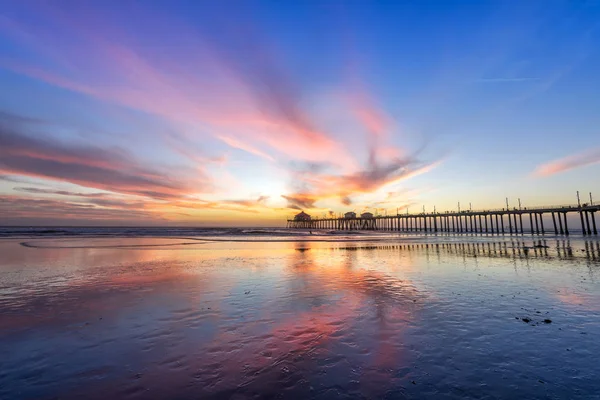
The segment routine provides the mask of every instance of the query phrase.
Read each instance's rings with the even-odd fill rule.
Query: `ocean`
[[[374,232],[329,232],[255,228],[20,228],[0,227],[0,399],[250,399],[277,398],[349,399],[378,398],[449,399],[557,398],[600,399],[600,280],[600,242],[597,237],[573,236],[405,234]]]

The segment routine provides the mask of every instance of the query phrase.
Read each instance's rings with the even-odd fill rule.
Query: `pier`
[[[595,215],[600,209],[600,205],[584,204],[581,205],[571,205],[532,207],[517,209],[471,210],[442,213],[438,212],[413,214],[375,215],[368,213],[357,216],[353,213],[348,213],[342,217],[312,218],[307,214],[302,212],[292,219],[287,219],[287,228],[293,229],[326,230],[357,230],[436,233],[440,232],[455,233],[490,234],[526,234],[539,235],[550,234],[569,236],[570,228],[567,218],[567,214],[579,214],[579,218],[583,235],[598,235]]]

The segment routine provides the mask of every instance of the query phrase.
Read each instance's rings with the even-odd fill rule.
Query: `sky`
[[[318,218],[350,211],[383,214],[464,209],[496,209],[522,202],[523,206],[577,204],[576,191],[586,203],[590,194],[600,196],[600,0],[488,1],[326,1],[23,1],[0,0],[0,225],[61,225],[280,226],[301,209]]]

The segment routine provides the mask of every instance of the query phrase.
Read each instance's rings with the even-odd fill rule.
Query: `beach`
[[[176,231],[166,234],[114,231],[64,233],[59,231],[11,232],[0,239],[0,399],[102,399],[389,398],[440,399],[553,398],[600,399],[600,281],[600,243],[596,237],[564,237],[460,235],[426,235],[290,234],[258,230],[225,234]]]

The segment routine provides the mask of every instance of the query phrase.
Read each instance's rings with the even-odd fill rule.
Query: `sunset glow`
[[[600,192],[598,85],[598,6],[588,2],[529,2],[507,6],[409,3],[398,2],[377,6],[368,2],[336,3],[197,2],[141,3],[12,1],[0,5],[0,209],[2,225],[123,225],[280,226],[298,209],[319,216],[348,211],[414,209],[455,209],[457,202],[472,203],[474,208],[502,208],[506,196],[532,205],[573,203],[575,191]],[[419,14],[418,25],[410,16]]]

